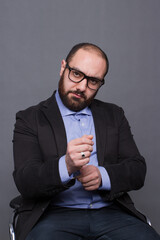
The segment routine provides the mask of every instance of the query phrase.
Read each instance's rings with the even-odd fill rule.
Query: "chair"
[[[19,212],[19,210],[22,205],[22,196],[19,196],[17,197],[12,200],[11,199],[10,206],[12,209],[13,207],[13,212],[10,224],[9,223],[9,228],[10,240],[16,240],[15,235],[15,230],[17,219]],[[147,216],[146,218],[147,222],[151,227],[151,222],[148,218]]]
[[[11,199],[10,206],[10,207],[14,209],[13,212],[10,223],[9,224],[9,230],[10,240],[16,240],[15,235],[15,228],[18,215],[20,206],[22,205],[22,198],[23,197],[19,196],[17,197],[12,200]]]

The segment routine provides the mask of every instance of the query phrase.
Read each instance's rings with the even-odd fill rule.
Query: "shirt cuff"
[[[59,159],[59,172],[62,183],[64,183],[64,184],[68,182],[73,178],[73,174],[70,175],[72,176],[69,176],[67,168],[65,159],[65,155],[63,156]]]
[[[107,191],[111,190],[111,184],[110,179],[108,173],[104,167],[100,166],[98,166],[98,168],[101,174],[102,182],[101,187],[100,185],[99,190],[109,190]]]

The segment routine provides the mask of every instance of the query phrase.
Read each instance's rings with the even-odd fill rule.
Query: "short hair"
[[[87,51],[93,50],[99,54],[100,54],[102,58],[106,61],[106,71],[104,75],[104,76],[108,73],[109,67],[109,62],[108,58],[106,54],[101,48],[96,45],[91,43],[85,42],[86,43],[81,43],[77,44],[74,46],[73,47],[68,54],[66,58],[66,61],[68,64],[79,49],[89,50]]]

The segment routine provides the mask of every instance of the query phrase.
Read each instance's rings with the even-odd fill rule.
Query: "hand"
[[[89,163],[90,159],[91,152],[93,151],[93,140],[92,142],[93,136],[91,135],[85,135],[80,138],[75,139],[69,142],[67,146],[67,150],[65,159],[67,168],[69,175],[70,175],[74,172],[81,169],[82,167],[88,163]],[[81,153],[82,151],[85,155],[85,157],[82,157]]]
[[[90,191],[97,190],[101,184],[102,178],[101,179],[101,174],[99,170],[96,166],[92,165],[84,165],[80,170],[80,174],[77,178],[77,180],[81,182],[85,190]]]

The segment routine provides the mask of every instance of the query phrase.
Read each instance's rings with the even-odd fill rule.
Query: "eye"
[[[82,74],[79,72],[75,70],[72,70],[72,73],[75,78],[81,78]]]
[[[95,85],[99,85],[100,82],[101,81],[95,78],[90,78],[89,80],[90,84]]]

